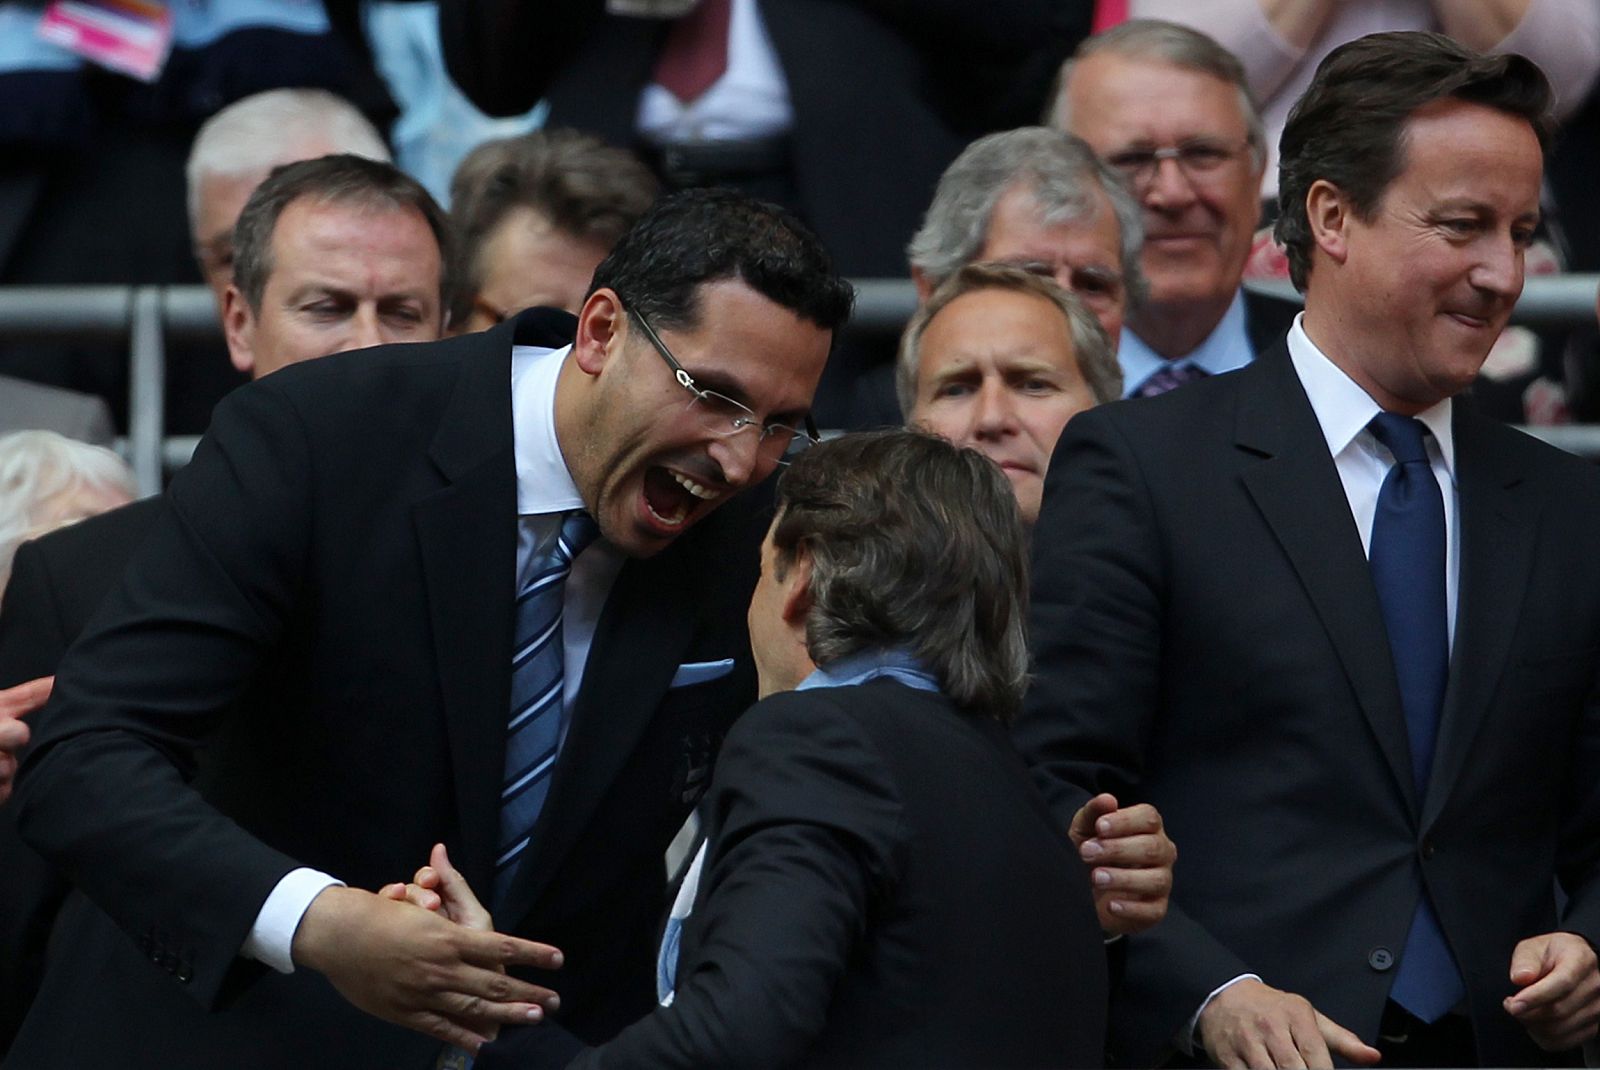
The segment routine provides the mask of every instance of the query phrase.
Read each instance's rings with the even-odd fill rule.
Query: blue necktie
[[[1369,424],[1370,431],[1396,458],[1379,491],[1368,557],[1387,632],[1404,713],[1417,796],[1424,799],[1429,779],[1448,674],[1448,614],[1446,588],[1446,535],[1444,502],[1424,444],[1425,426],[1414,419],[1382,411]],[[1425,889],[1420,897],[1389,997],[1424,1022],[1436,1021],[1465,998],[1465,989]]]
[[[547,795],[560,744],[563,703],[563,665],[562,620],[564,584],[575,558],[598,532],[592,519],[580,510],[565,515],[559,537],[536,554],[531,576],[518,594],[515,610],[510,716],[507,729],[499,840],[493,902],[501,904],[531,840],[531,834]]]

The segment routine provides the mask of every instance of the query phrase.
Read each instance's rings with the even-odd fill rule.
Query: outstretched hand
[[[1104,932],[1119,935],[1143,931],[1158,923],[1166,914],[1172,886],[1177,849],[1165,832],[1161,816],[1154,806],[1145,803],[1120,809],[1114,795],[1100,794],[1089,800],[1074,816],[1068,830],[1069,838],[1091,871],[1092,890],[1098,918]]]
[[[563,954],[554,947],[456,923],[432,911],[416,909],[395,897],[335,886],[320,892],[302,919],[291,946],[294,963],[321,971],[347,1000],[364,1011],[474,1053],[497,1034],[500,1026],[534,1024],[560,1003],[555,991],[510,977],[505,971],[509,965],[527,965],[552,970],[561,966]]]

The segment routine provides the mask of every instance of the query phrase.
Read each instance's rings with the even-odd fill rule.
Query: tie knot
[[[1426,426],[1416,419],[1387,412],[1379,412],[1368,425],[1372,434],[1391,452],[1397,463],[1404,464],[1418,461],[1427,462],[1428,458],[1423,437],[1428,433]]]
[[[595,521],[584,510],[575,510],[566,514],[563,520],[560,535],[560,554],[567,561],[573,560],[592,542],[599,532]]]

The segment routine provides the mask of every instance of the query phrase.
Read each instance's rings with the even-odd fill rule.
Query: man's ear
[[[247,301],[237,285],[230,283],[224,294],[222,316],[225,337],[231,363],[241,373],[252,374],[256,362],[253,350],[255,317]]]
[[[1349,227],[1353,217],[1353,212],[1345,193],[1326,179],[1317,179],[1306,193],[1306,209],[1310,232],[1315,246],[1335,263],[1343,264],[1348,256]]]
[[[590,376],[599,374],[609,357],[613,341],[622,330],[626,312],[617,294],[609,288],[599,288],[587,298],[578,314],[578,323],[573,345],[574,358],[579,367]]]
[[[781,612],[785,624],[802,626],[813,605],[811,589],[812,567],[812,557],[802,544],[795,551],[786,571],[784,581],[785,589]]]
[[[917,302],[919,306],[925,303],[934,288],[924,271],[918,267],[912,266],[910,270],[911,279],[917,294]]]

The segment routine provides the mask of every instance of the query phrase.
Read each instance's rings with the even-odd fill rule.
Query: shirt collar
[[[1243,367],[1253,358],[1253,352],[1248,333],[1242,289],[1236,295],[1222,319],[1208,336],[1191,352],[1170,360],[1156,353],[1130,328],[1124,325],[1119,340],[1118,356],[1124,375],[1124,397],[1131,397],[1162,367],[1196,366],[1213,376]]]
[[[1286,340],[1293,366],[1307,394],[1332,456],[1338,457],[1368,425],[1381,408],[1368,393],[1327,357],[1306,334],[1303,327],[1304,312],[1296,315]],[[1451,420],[1453,399],[1445,398],[1417,415],[1433,435],[1446,468],[1454,479],[1454,453]]]
[[[554,410],[557,379],[571,346],[556,349],[514,345],[511,352],[512,410],[518,515],[532,515],[562,512],[585,507],[582,498],[568,470],[556,437]]]
[[[857,685],[879,677],[888,677],[914,688],[931,691],[940,691],[938,682],[909,651],[903,648],[874,648],[843,656],[815,669],[794,690],[804,690],[823,687],[837,687]]]

